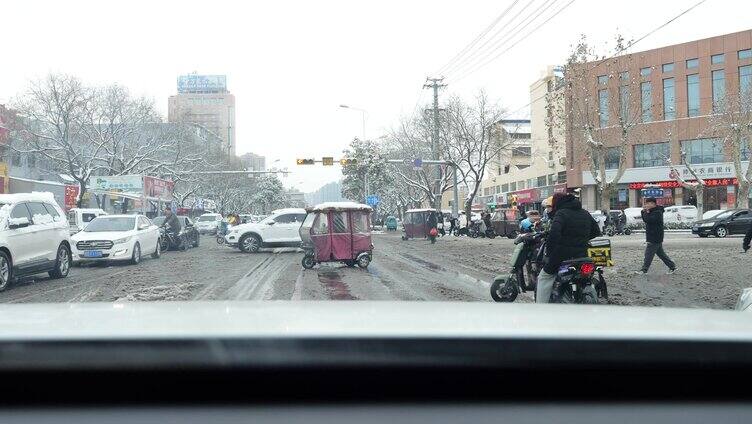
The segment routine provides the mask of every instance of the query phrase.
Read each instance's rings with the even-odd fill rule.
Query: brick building
[[[583,79],[586,89],[569,91],[568,105],[584,99],[572,99],[578,95],[587,98],[595,112],[593,125],[602,136],[603,144],[609,149],[604,162],[608,180],[618,172],[620,158],[620,121],[634,109],[637,121],[633,129],[634,138],[627,143],[622,154],[627,167],[611,196],[611,208],[638,207],[642,205],[640,190],[647,184],[655,184],[663,188],[664,196],[659,201],[664,204],[695,204],[694,192],[682,189],[672,177],[667,157],[685,178],[691,179],[685,166],[680,166],[682,151],[686,153],[687,162],[709,180],[704,199],[706,210],[733,207],[735,198],[740,195],[735,180],[736,172],[728,146],[724,147],[720,136],[711,123],[723,110],[725,102],[732,95],[752,93],[752,30],[739,32],[620,56],[612,59],[584,64],[588,76]],[[583,140],[583,122],[569,114],[566,121],[566,159],[568,188],[581,187],[584,206],[592,210],[600,206],[600,200]],[[744,150],[741,154],[743,170],[748,166],[749,152]],[[576,84],[567,75],[567,83]]]

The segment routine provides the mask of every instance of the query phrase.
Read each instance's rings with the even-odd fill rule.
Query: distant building
[[[242,155],[240,157],[244,167],[248,170],[257,171],[266,171],[266,157],[249,152]]]
[[[312,206],[320,203],[327,202],[345,201],[349,200],[343,197],[341,193],[342,189],[342,185],[341,181],[336,181],[324,185],[314,192],[306,194],[305,197],[307,203]]]
[[[190,74],[178,76],[177,85],[177,95],[170,96],[168,102],[168,121],[172,123],[177,122],[194,123],[206,129],[222,139],[227,152],[234,155],[236,147],[235,128],[235,97],[227,90],[226,75],[204,75]]]
[[[288,203],[288,207],[305,207],[306,205],[305,193],[301,192],[294,188],[290,188],[292,189],[287,190],[285,194],[287,198]]]

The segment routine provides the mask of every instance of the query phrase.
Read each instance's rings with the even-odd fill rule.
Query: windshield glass
[[[735,213],[736,212],[732,210],[729,210],[721,212],[713,217],[715,219],[722,219],[730,217],[731,215]]]
[[[590,326],[629,310],[649,319],[623,319],[627,328],[649,320],[662,328],[675,320],[654,320],[652,315],[683,307],[687,317],[699,317],[709,310],[734,310],[743,291],[752,287],[752,251],[744,253],[752,215],[731,218],[733,212],[750,208],[750,133],[752,90],[752,1],[661,1],[487,0],[459,1],[399,0],[177,1],[8,0],[0,6],[0,322],[12,303],[112,303],[127,310],[122,325],[141,330],[165,324],[199,328],[182,334],[229,329],[252,317],[259,334],[290,336],[298,330],[283,323],[268,332],[266,308],[282,304],[290,321],[316,308],[350,311],[351,318],[299,319],[322,327],[322,333],[355,332],[372,324],[368,301],[396,302],[392,324],[411,335],[418,320],[400,314],[436,313],[458,322],[472,318],[471,328],[524,333],[539,321],[525,318],[499,322],[501,314],[530,310],[560,326],[553,331],[568,335],[570,314]],[[196,319],[180,320],[147,315],[171,302],[185,302]],[[570,285],[568,261],[585,258],[594,262]],[[222,304],[229,304],[224,322],[205,321],[204,309]],[[98,324],[86,318],[35,317],[33,322]],[[235,303],[258,306],[258,316],[235,317]],[[536,232],[526,243],[513,244],[519,233]],[[448,312],[458,304],[469,313]],[[430,333],[442,328],[428,326],[418,331]],[[597,331],[628,331],[620,326]],[[716,219],[701,219],[716,210]]]
[[[103,232],[126,231],[132,230],[135,225],[135,218],[131,217],[97,217],[88,224],[84,230],[86,232]]]

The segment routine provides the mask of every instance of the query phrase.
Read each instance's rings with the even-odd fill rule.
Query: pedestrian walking
[[[672,275],[676,270],[676,265],[665,252],[662,245],[664,240],[664,221],[663,219],[664,207],[657,205],[655,198],[650,197],[644,200],[643,210],[641,211],[642,219],[645,224],[646,238],[647,245],[645,251],[644,260],[642,268],[637,274],[646,274],[648,271],[653,260],[656,254],[660,258],[669,269],[667,273]]]
[[[750,244],[752,241],[752,223],[750,223],[750,227],[749,227],[743,240],[743,242],[742,246],[745,253],[750,249]]]
[[[449,220],[450,221],[450,225],[449,234],[455,235],[455,231],[457,223],[457,219],[455,216],[451,216]]]

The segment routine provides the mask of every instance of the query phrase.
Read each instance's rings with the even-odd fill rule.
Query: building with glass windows
[[[736,197],[750,193],[738,193],[735,167],[729,145],[725,145],[717,128],[718,116],[723,114],[731,95],[752,99],[752,30],[740,32],[619,56],[613,59],[585,64],[587,88],[569,90],[567,104],[577,102],[576,96],[589,92],[596,101],[589,103],[594,110],[591,125],[606,148],[606,179],[613,179],[618,171],[622,149],[626,169],[611,196],[611,209],[642,206],[641,189],[647,186],[662,187],[664,196],[658,201],[665,205],[695,204],[694,192],[682,189],[670,169],[669,162],[675,165],[681,177],[692,181],[690,170],[681,164],[683,151],[687,162],[707,183],[704,202],[706,210],[733,207]],[[572,116],[566,123],[566,164],[567,184],[569,188],[580,187],[584,207],[593,210],[600,207],[601,203],[591,169],[592,161],[584,142],[584,123]],[[749,151],[739,151],[743,173],[749,165]],[[628,143],[620,142],[625,122],[630,125]]]

